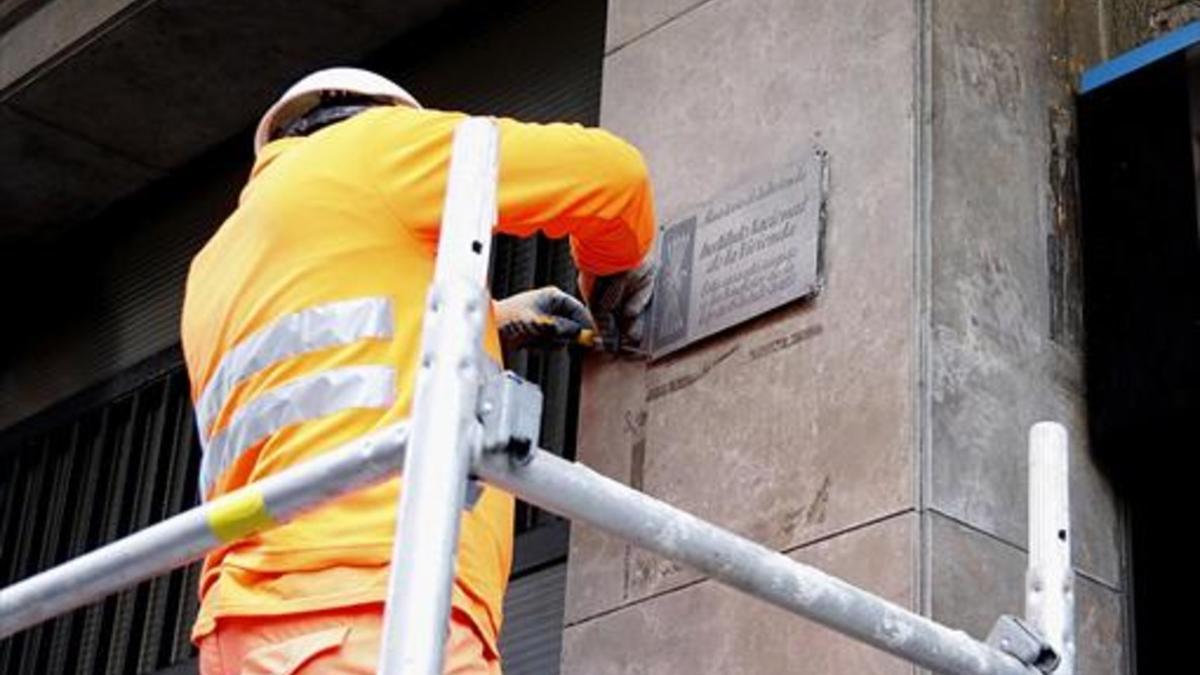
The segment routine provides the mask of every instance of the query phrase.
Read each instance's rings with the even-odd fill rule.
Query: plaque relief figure
[[[666,231],[662,238],[661,261],[659,269],[658,285],[655,291],[655,304],[653,334],[655,349],[667,345],[686,336],[687,330],[693,246],[697,218],[692,217]]]

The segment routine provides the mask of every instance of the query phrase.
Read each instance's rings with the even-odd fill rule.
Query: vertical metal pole
[[[496,186],[498,175],[498,131],[492,119],[473,118],[460,123],[455,132],[435,273],[428,297],[422,337],[421,360],[411,416],[412,432],[403,477],[381,649],[380,671],[386,675],[441,675],[461,513],[472,456],[476,454],[482,437],[476,411],[481,372],[483,326],[488,306],[486,280],[492,229],[497,219]]]
[[[1053,672],[1057,675],[1074,675],[1075,648],[1074,629],[1074,576],[1071,564],[1071,540],[1068,477],[1068,433],[1060,423],[1041,422],[1031,427],[1029,441],[1029,565],[1026,582],[1026,619],[1060,655],[1059,665]]]

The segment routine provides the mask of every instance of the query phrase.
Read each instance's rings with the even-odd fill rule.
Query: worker
[[[207,501],[405,419],[410,412],[426,295],[434,269],[452,136],[464,114],[423,109],[412,95],[381,76],[360,69],[338,68],[316,72],[295,84],[263,116],[254,137],[255,163],[235,209],[191,263],[182,316],[182,342],[202,446],[200,493]],[[371,673],[377,662],[399,487],[396,479],[348,494],[283,525],[215,549],[204,561],[200,584],[201,605],[192,635],[199,648],[201,673]],[[542,288],[496,302],[486,325],[483,348],[492,359],[501,360],[501,335],[511,346],[570,341],[596,324],[607,349],[638,347],[654,271],[647,259],[654,233],[653,199],[645,165],[637,149],[605,131],[568,124],[532,124],[499,118],[498,233],[568,237],[587,307],[560,289]],[[447,637],[445,673],[500,673],[498,638],[502,623],[502,603],[512,559],[514,499],[489,486],[463,516]]]

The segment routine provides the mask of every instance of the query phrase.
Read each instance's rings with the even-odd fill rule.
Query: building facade
[[[283,85],[311,69],[340,62],[366,65],[394,77],[432,107],[601,125],[636,143],[652,170],[661,225],[668,227],[728,188],[820,148],[829,164],[823,288],[814,298],[777,309],[652,363],[514,355],[514,364],[548,389],[547,445],[604,473],[980,638],[1000,613],[1022,613],[1026,556],[1026,435],[1032,422],[1054,418],[1070,428],[1079,673],[1160,672],[1139,648],[1143,621],[1130,550],[1139,531],[1123,481],[1096,446],[1088,399],[1086,294],[1077,169],[1076,87],[1082,71],[1196,17],[1195,2],[1105,0],[935,1],[648,0],[390,3],[13,0],[0,3],[0,262],[12,319],[0,358],[0,584],[10,582],[193,504],[196,456],[177,342],[179,308],[188,261],[231,209],[251,159],[249,129]],[[913,666],[784,614],[584,526],[567,524],[525,508],[504,647],[512,673],[909,673]],[[0,643],[0,672],[151,673],[195,668],[185,635],[195,604],[192,568]],[[563,247],[541,241],[497,245],[492,284],[497,296],[543,283],[573,283]]]

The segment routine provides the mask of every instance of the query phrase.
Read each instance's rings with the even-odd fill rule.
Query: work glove
[[[521,348],[547,348],[571,344],[577,341],[582,330],[595,331],[595,324],[585,304],[554,286],[547,286],[508,297],[495,303],[495,312],[500,338],[504,347],[510,350]]]
[[[579,287],[595,320],[596,326],[598,347],[608,352],[645,356],[648,348],[645,332],[648,312],[654,288],[656,267],[652,260],[646,259],[636,268],[620,273],[598,277],[588,272],[579,272]]]

